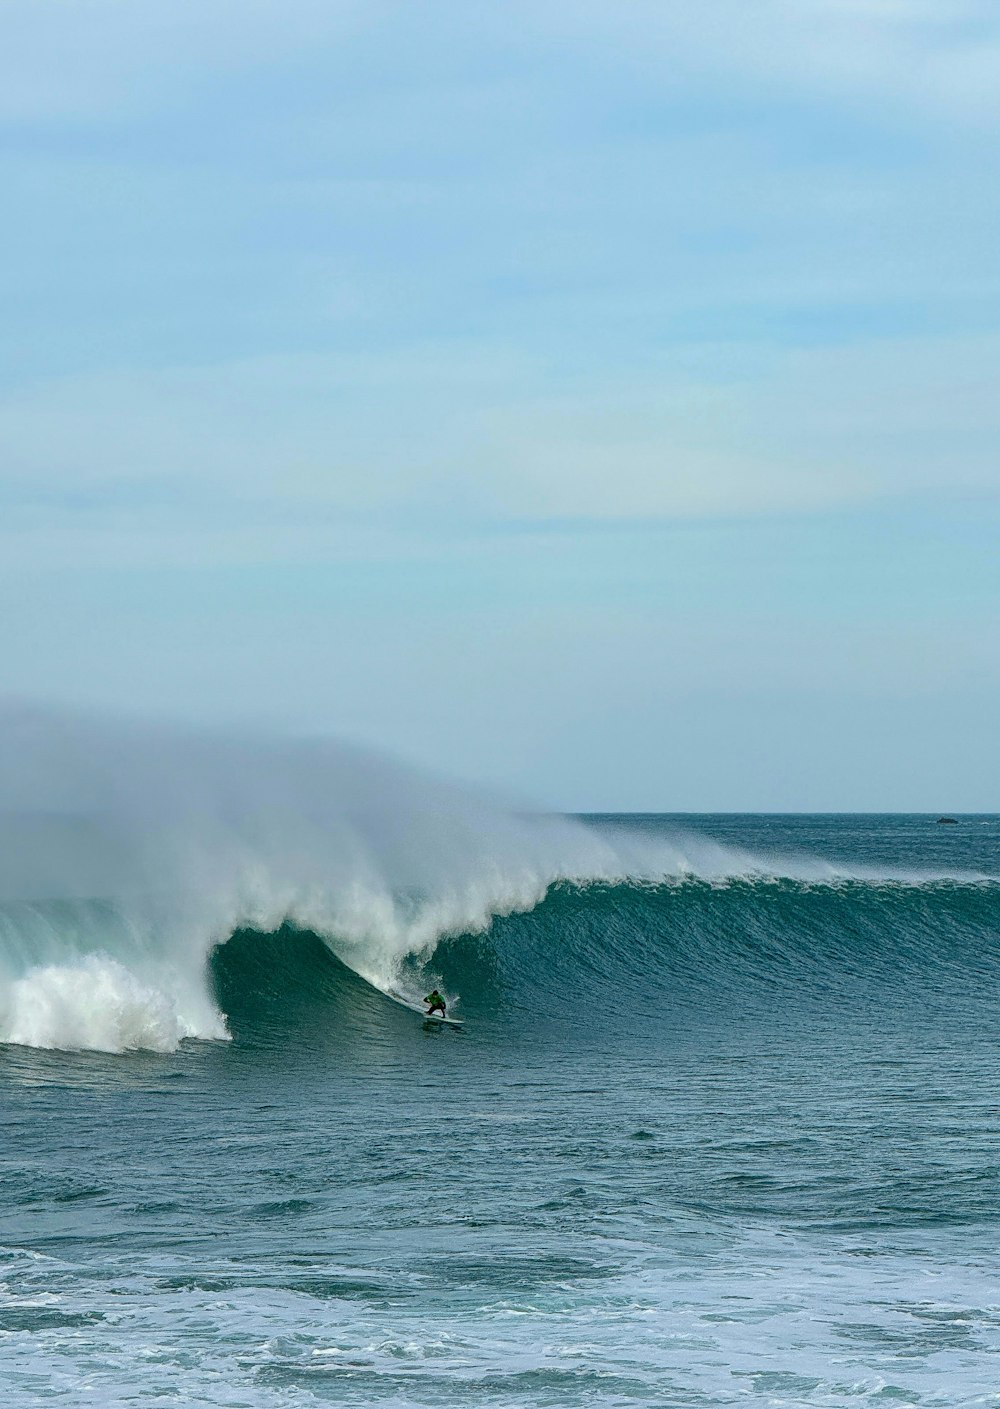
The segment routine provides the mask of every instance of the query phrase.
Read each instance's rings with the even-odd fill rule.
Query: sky
[[[483,7],[460,0],[6,0],[0,11],[0,693],[42,701],[344,737],[547,807],[571,810],[998,810],[1000,674],[1000,10],[993,0],[521,0]]]

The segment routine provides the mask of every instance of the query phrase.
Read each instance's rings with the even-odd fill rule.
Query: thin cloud
[[[666,365],[638,382],[598,381],[543,394],[532,360],[473,347],[420,347],[392,358],[271,358],[204,368],[61,379],[0,403],[0,443],[7,468],[1,502],[7,531],[58,524],[61,530],[131,540],[140,521],[172,528],[186,517],[192,537],[212,553],[228,538],[260,543],[255,526],[272,520],[288,553],[300,532],[314,546],[374,530],[405,536],[476,533],[481,525],[579,518],[611,525],[632,519],[730,518],[775,513],[816,514],[834,508],[914,495],[997,494],[993,449],[1000,426],[990,371],[1000,358],[999,341],[985,337],[948,344],[890,341],[872,347],[776,352],[765,366],[717,381]]]
[[[692,6],[641,0],[625,8],[598,0],[583,0],[569,8],[555,0],[540,0],[531,7],[538,26],[570,43],[599,45],[606,62],[614,58],[682,86],[729,79],[767,90],[773,101],[784,91],[819,99],[866,103],[869,111],[900,109],[923,123],[946,116],[962,122],[989,123],[1000,111],[1000,17],[994,4],[975,0],[943,5],[927,0],[763,0],[751,5],[742,0],[713,0],[712,5]]]

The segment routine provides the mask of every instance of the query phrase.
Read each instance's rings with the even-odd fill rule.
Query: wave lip
[[[202,732],[0,705],[0,1041],[50,1047],[169,1051],[187,1037],[218,1038],[228,1034],[211,981],[211,953],[239,930],[278,931],[284,925],[318,934],[340,959],[378,989],[398,988],[406,966],[426,961],[443,938],[487,933],[499,918],[532,911],[561,883],[583,887],[773,884],[785,880],[805,886],[991,884],[995,877],[844,866],[819,859],[766,857],[683,832],[654,836],[637,828],[518,813],[396,763],[335,743]]]

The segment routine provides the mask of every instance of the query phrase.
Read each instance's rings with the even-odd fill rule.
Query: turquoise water
[[[400,983],[439,982],[467,1022],[463,1031],[430,1031],[299,923],[266,934],[245,926],[213,952],[208,979],[231,1040],[183,1039],[170,1050],[81,1051],[12,1043],[0,1048],[2,1175],[0,1191],[0,1369],[4,1406],[214,1405],[559,1406],[1000,1405],[1000,1150],[998,1004],[1000,925],[1000,818],[963,818],[952,828],[927,817],[652,817],[590,819],[600,834],[693,853],[704,843],[759,858],[757,871],[553,883],[544,901],[399,960]],[[122,1002],[115,988],[92,1001]]]

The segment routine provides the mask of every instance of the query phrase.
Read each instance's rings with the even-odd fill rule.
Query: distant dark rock
[[[937,819],[938,824],[944,824],[957,825],[957,819],[949,816],[942,816]]]

